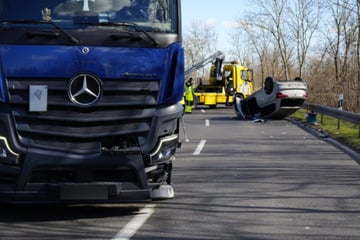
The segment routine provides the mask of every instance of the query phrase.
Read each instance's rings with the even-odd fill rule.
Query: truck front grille
[[[139,139],[147,138],[155,114],[159,88],[159,79],[102,79],[103,94],[98,102],[90,107],[78,106],[70,100],[67,94],[69,79],[44,79],[12,78],[7,80],[9,95],[9,101],[12,107],[12,111],[19,137],[19,141],[25,146],[79,153],[97,153],[103,148],[131,149],[139,146]],[[47,112],[29,112],[29,89],[30,85],[47,85],[48,95]]]

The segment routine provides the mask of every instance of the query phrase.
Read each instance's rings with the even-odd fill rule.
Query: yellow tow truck
[[[189,76],[191,72],[204,66],[209,62],[213,63],[210,69],[209,83],[205,84],[200,83],[194,90],[196,96],[195,105],[206,105],[213,109],[219,104],[224,104],[228,106],[233,105],[235,96],[240,99],[244,99],[251,95],[254,91],[253,76],[253,71],[247,67],[240,64],[239,61],[227,62],[222,63],[225,57],[222,52],[219,51],[214,54],[200,63],[193,66],[186,71],[184,75]]]

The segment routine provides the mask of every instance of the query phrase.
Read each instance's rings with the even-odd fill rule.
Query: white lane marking
[[[203,109],[201,109],[202,114],[203,113],[205,113],[207,112]]]
[[[205,121],[205,126],[208,127],[210,126],[210,122],[207,118]]]
[[[148,204],[150,205],[147,205],[142,209],[140,211],[137,215],[133,217],[129,223],[119,232],[111,239],[113,240],[130,240],[143,225],[147,220],[154,212],[155,206],[157,205],[153,204]]]
[[[199,155],[204,147],[206,143],[206,140],[201,140],[199,144],[195,150],[193,154],[194,155]]]

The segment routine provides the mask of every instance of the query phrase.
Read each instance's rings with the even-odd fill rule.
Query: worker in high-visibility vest
[[[191,78],[186,82],[185,87],[185,113],[192,113],[192,108],[194,101],[193,87],[192,84],[193,79]]]

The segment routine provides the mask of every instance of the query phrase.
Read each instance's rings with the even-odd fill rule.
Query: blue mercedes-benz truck
[[[172,164],[179,142],[179,124],[184,111],[180,101],[183,95],[184,77],[184,51],[182,46],[180,0],[0,0],[0,201],[14,203],[71,203],[75,202],[108,203],[146,201],[153,199],[174,197],[171,181]]]

